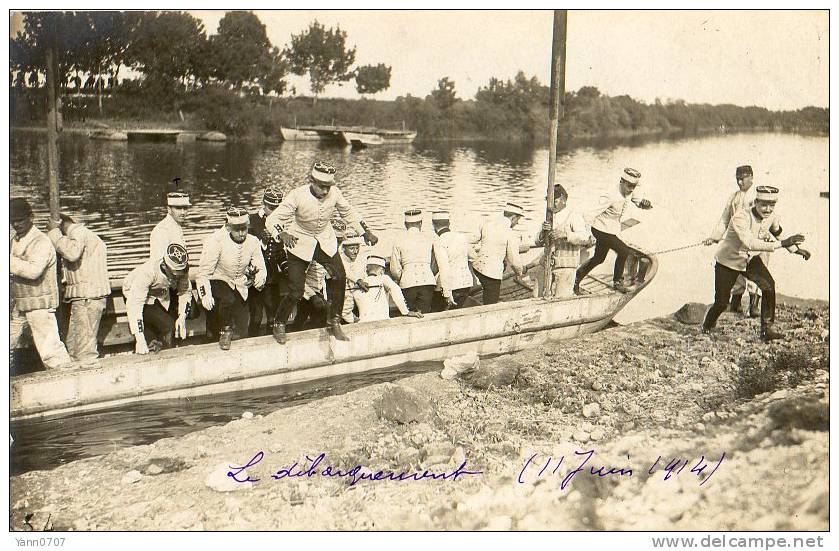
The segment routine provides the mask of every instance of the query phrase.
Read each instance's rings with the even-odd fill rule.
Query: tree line
[[[282,48],[273,45],[267,36],[265,26],[254,13],[247,11],[228,11],[219,22],[216,33],[208,37],[202,22],[186,12],[174,11],[151,12],[78,11],[74,12],[26,12],[23,17],[23,29],[10,39],[10,68],[13,85],[19,88],[39,87],[46,72],[46,48],[52,46],[57,56],[57,87],[66,90],[90,89],[98,93],[118,88],[120,69],[129,68],[142,75],[137,85],[151,97],[164,97],[213,85],[236,91],[260,95],[282,95],[288,86],[286,78],[289,74],[309,75],[311,92],[317,97],[329,84],[347,82],[354,79],[359,94],[373,94],[389,88],[391,68],[383,64],[355,66],[356,49],[347,45],[347,34],[339,28],[328,28],[314,20],[307,29],[291,37],[291,42]]]

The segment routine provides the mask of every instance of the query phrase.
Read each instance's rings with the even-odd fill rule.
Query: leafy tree
[[[346,43],[347,33],[338,26],[334,29],[325,27],[315,20],[308,29],[297,35],[292,35],[291,43],[286,52],[286,56],[289,60],[291,72],[297,75],[308,73],[310,80],[310,87],[315,97],[315,102],[328,84],[346,82],[352,78],[353,72],[349,69],[355,60],[356,48],[347,48]]]
[[[194,73],[194,67],[201,65],[201,58],[207,51],[205,30],[202,23],[192,15],[182,12],[144,12],[141,17],[125,57],[128,64],[146,75],[146,86],[165,93],[173,91],[175,81],[184,81]]]
[[[265,71],[271,69],[271,44],[267,36],[265,26],[254,13],[245,11],[230,11],[220,20],[216,34],[210,37],[214,76],[240,89],[246,83],[252,83],[265,76]]]
[[[432,102],[441,110],[446,110],[450,108],[458,101],[455,90],[455,82],[448,79],[448,77],[444,77],[438,81],[438,85],[437,89],[433,90],[429,96]]]
[[[375,94],[390,87],[391,70],[392,68],[381,63],[374,66],[368,65],[357,67],[355,73],[356,89],[359,94]]]

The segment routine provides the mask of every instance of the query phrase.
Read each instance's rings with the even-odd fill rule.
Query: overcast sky
[[[589,84],[610,95],[626,94],[651,103],[656,98],[683,99],[691,103],[728,103],[764,106],[773,109],[789,109],[811,105],[828,107],[828,11],[575,11],[569,12],[567,86],[570,91]],[[445,75],[455,81],[458,97],[469,98],[492,77],[512,78],[519,69],[549,83],[552,18],[551,11],[256,11],[274,45],[283,46],[315,19],[328,26],[339,25],[348,33],[349,44],[357,46],[357,64],[384,63],[392,66],[391,88],[375,98],[390,99],[407,94],[423,97],[436,87],[437,80]],[[191,11],[204,22],[208,34],[214,33],[224,11]],[[357,97],[353,81],[340,86],[328,86],[324,96]],[[307,79],[293,77],[289,79],[299,94],[309,93]]]

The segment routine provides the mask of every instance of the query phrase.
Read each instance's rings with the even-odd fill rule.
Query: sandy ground
[[[27,512],[34,526],[50,518],[56,530],[447,530],[455,529],[528,530],[826,530],[828,526],[828,308],[787,305],[779,310],[779,327],[788,332],[785,340],[767,345],[758,341],[757,321],[726,313],[716,334],[709,337],[671,318],[652,320],[483,362],[481,369],[513,379],[510,387],[478,389],[462,378],[443,380],[437,372],[424,374],[260,416],[251,416],[191,434],[11,478],[11,529],[21,529]],[[377,416],[376,401],[396,387],[417,398],[418,414],[426,420],[402,424]],[[324,476],[325,467],[346,472],[359,464],[364,472],[449,473],[482,471],[441,480],[364,480],[352,485],[348,477]],[[776,375],[772,390],[748,399],[741,393],[754,385],[744,366],[766,366],[790,350],[800,362]],[[260,480],[240,484],[227,475],[232,467],[243,466],[261,450],[262,460],[236,477]],[[320,452],[326,455],[309,477],[304,472]],[[304,476],[274,478],[285,467]]]

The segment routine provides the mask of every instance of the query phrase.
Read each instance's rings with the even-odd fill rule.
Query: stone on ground
[[[404,424],[414,421],[423,421],[430,418],[434,410],[432,402],[418,391],[401,385],[390,384],[385,386],[380,399],[373,404],[378,417]]]
[[[705,314],[708,308],[706,305],[698,303],[685,303],[678,311],[674,313],[674,317],[680,322],[684,324],[697,325],[703,322]]]
[[[481,362],[475,370],[465,377],[470,384],[479,389],[483,390],[493,387],[497,388],[509,386],[515,381],[521,368],[505,358],[500,359],[486,362]]]

